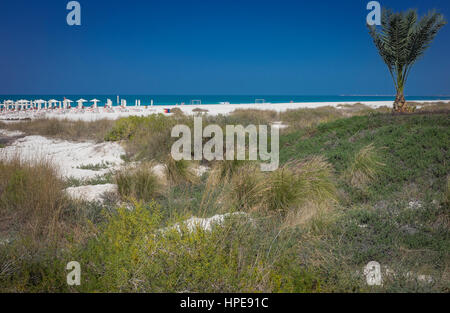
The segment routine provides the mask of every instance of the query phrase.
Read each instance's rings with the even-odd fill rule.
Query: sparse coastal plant
[[[247,211],[256,210],[260,208],[263,192],[265,185],[265,175],[260,170],[257,164],[249,162],[237,168],[234,172],[229,182],[229,185],[225,192],[225,198],[224,202],[232,206],[235,210],[242,211]]]
[[[380,172],[385,165],[385,164],[380,161],[379,153],[373,143],[371,143],[358,151],[355,156],[350,166],[346,171],[344,175],[347,179],[350,185],[361,190],[365,190],[370,183],[372,182],[378,177]]]
[[[22,132],[28,135],[37,135],[60,139],[73,141],[92,140],[99,142],[103,141],[106,134],[108,133],[115,123],[115,121],[106,119],[101,119],[94,121],[89,121],[61,119],[42,118],[32,120],[20,121],[13,123],[4,123],[0,122],[0,128]]]
[[[198,176],[194,173],[193,166],[191,162],[186,160],[175,160],[169,155],[165,163],[165,170],[168,181],[174,184],[183,183],[183,182],[194,183],[198,182]]]
[[[318,203],[336,200],[336,189],[333,177],[333,170],[331,165],[322,156],[315,156],[304,160],[288,162],[281,168],[271,173],[264,192],[264,197],[265,205],[268,210],[280,212],[286,214],[290,209],[299,207],[309,200]]]
[[[117,172],[114,178],[116,183],[118,186],[118,192],[122,199],[125,200],[135,199],[135,200],[148,202],[163,195],[163,184],[160,177],[158,177],[153,168],[154,164],[151,162],[145,162],[136,167],[130,167]]]
[[[211,170],[209,175],[207,185],[213,187],[222,184],[222,185],[230,180],[233,175],[238,169],[240,167],[249,162],[235,159],[233,160],[228,160],[218,161],[214,162]]]
[[[62,189],[63,184],[57,172],[50,162],[44,160],[26,161],[22,160],[18,157],[4,159],[0,159],[0,219],[2,222],[2,227],[6,228],[10,233],[17,232],[25,236],[29,236],[37,243],[43,240],[53,239],[61,234],[64,227],[62,222],[64,210],[66,207],[66,199]]]
[[[77,167],[79,169],[90,170],[95,171],[99,171],[103,169],[108,169],[109,167],[114,165],[114,164],[108,161],[102,161],[101,163],[93,164],[84,164]]]
[[[381,29],[377,29],[376,25],[368,25],[370,34],[380,55],[387,66],[394,83],[396,91],[396,97],[393,106],[394,111],[399,112],[408,112],[409,108],[404,96],[406,83],[413,66],[424,54],[429,47],[439,31],[446,23],[443,15],[434,11],[430,12],[426,16],[419,18],[416,10],[409,10],[406,12],[395,13],[390,10],[384,9],[381,20]]]

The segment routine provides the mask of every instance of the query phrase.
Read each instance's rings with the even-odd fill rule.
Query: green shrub
[[[262,259],[257,263],[254,254],[242,255],[243,249],[247,249],[249,234],[248,227],[234,223],[234,227],[226,222],[223,226],[215,226],[211,232],[200,229],[190,232],[185,225],[179,228],[163,229],[160,224],[161,216],[158,206],[153,202],[146,207],[138,205],[132,210],[121,208],[115,214],[111,214],[107,222],[101,229],[98,235],[89,242],[86,247],[76,252],[74,258],[81,260],[84,269],[82,286],[76,287],[76,291],[141,292],[215,292],[258,291],[269,290],[269,282],[265,280],[265,274],[270,272]]]
[[[164,162],[167,156],[171,151],[171,146],[177,139],[171,137],[171,130],[176,124],[193,125],[193,119],[189,117],[177,115],[171,116],[165,116],[162,114],[154,114],[144,117],[132,116],[118,120],[110,132],[106,135],[105,139],[110,141],[125,140],[125,146],[128,156],[132,156],[135,160],[156,160],[160,162]]]

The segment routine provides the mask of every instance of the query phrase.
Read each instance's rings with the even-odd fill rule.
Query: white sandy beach
[[[214,104],[166,106],[154,106],[142,107],[129,106],[125,108],[115,107],[111,109],[107,109],[100,107],[94,110],[87,109],[81,110],[75,108],[63,110],[51,110],[11,112],[6,112],[0,113],[0,121],[19,119],[54,118],[61,119],[91,121],[102,119],[116,119],[133,115],[140,116],[145,116],[160,113],[165,114],[163,110],[177,108],[186,114],[190,115],[195,114],[195,109],[205,110],[205,113],[211,115],[228,114],[237,109],[273,110],[279,112],[281,112],[292,109],[307,108],[316,108],[328,106],[337,107],[340,105],[352,105],[360,103],[372,108],[387,107],[392,107],[393,101],[365,101],[361,102],[314,102],[292,103],[258,103],[236,104]],[[431,101],[424,100],[416,103],[421,103],[450,102],[449,100],[442,101],[430,100]]]

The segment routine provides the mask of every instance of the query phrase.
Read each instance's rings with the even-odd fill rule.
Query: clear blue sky
[[[367,1],[355,0],[328,1],[238,0],[208,0],[204,1],[182,0],[141,1],[137,0],[79,0],[82,7],[82,26],[68,26],[66,20],[68,0],[0,0],[0,94],[276,94],[307,95],[372,94],[394,94],[392,82],[370,39],[365,25]],[[415,66],[406,91],[408,95],[450,95],[450,25],[446,25],[424,58]],[[381,0],[381,5],[398,10],[416,7],[421,15],[434,7],[450,19],[450,0]]]

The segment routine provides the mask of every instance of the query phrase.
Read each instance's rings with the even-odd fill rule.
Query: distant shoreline
[[[393,101],[343,101],[341,102],[310,102],[288,103],[263,103],[257,104],[253,103],[231,104],[210,104],[188,105],[176,105],[135,106],[128,106],[124,108],[115,105],[112,109],[107,109],[103,107],[98,107],[97,109],[87,108],[81,110],[74,108],[64,110],[60,109],[33,111],[28,111],[0,113],[0,121],[24,119],[49,118],[76,120],[93,121],[101,119],[116,119],[129,116],[144,116],[161,113],[166,115],[165,109],[171,109],[178,108],[185,114],[190,115],[196,114],[199,110],[208,115],[227,115],[238,109],[272,110],[278,112],[295,109],[308,108],[312,109],[329,106],[334,107],[338,107],[341,105],[349,105],[362,104],[372,108],[377,108],[385,106],[391,108]],[[421,101],[409,101],[416,103],[423,103],[450,102],[450,100],[425,100]]]

